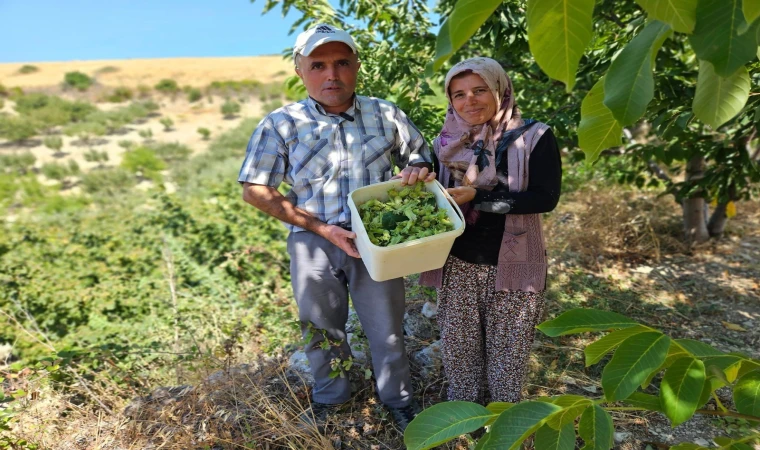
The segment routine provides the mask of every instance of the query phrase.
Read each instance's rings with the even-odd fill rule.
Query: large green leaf
[[[548,416],[561,408],[553,404],[544,402],[529,401],[517,404],[500,415],[490,428],[487,441],[478,443],[477,450],[501,450],[518,448],[521,442],[537,430]]]
[[[562,429],[565,425],[574,423],[574,420],[588,407],[593,405],[593,401],[586,397],[575,395],[563,395],[552,399],[551,403],[563,408],[548,417],[546,424],[557,430]]]
[[[696,118],[716,129],[738,114],[747,102],[750,90],[750,78],[747,69],[742,66],[732,75],[726,78],[717,75],[711,63],[701,60],[695,96],[693,102],[693,108]]]
[[[556,430],[547,425],[545,425],[538,429],[535,436],[535,448],[543,450],[574,450],[575,446],[575,431],[574,424],[568,423],[559,430]]]
[[[692,417],[697,408],[706,379],[704,362],[692,357],[684,357],[674,362],[670,368],[666,371],[660,386],[660,399],[662,408],[674,427],[682,423]]]
[[[613,358],[605,367],[602,374],[602,385],[605,392],[605,398],[609,401],[622,400],[632,394],[645,379],[662,364],[666,357],[671,339],[658,331],[640,333],[624,341],[615,352]]]
[[[663,412],[660,402],[660,398],[653,395],[643,393],[641,392],[635,392],[622,401],[632,406],[641,408],[652,411]]]
[[[515,405],[514,403],[506,402],[492,402],[485,406],[493,415],[485,425],[485,426],[489,426],[497,419],[500,414]]]
[[[635,0],[647,13],[650,18],[664,22],[668,24],[676,31],[689,34],[693,31],[696,21],[696,16],[697,0]]]
[[[598,405],[594,405],[586,410],[581,417],[578,427],[579,435],[585,442],[584,450],[609,450],[614,445],[614,429],[612,419],[608,412]]]
[[[756,370],[760,370],[760,361],[752,359],[743,359],[741,367],[736,376],[741,377],[747,373]]]
[[[593,309],[580,309],[573,309],[562,314],[556,318],[542,323],[537,326],[538,329],[548,336],[553,337],[589,331],[602,331],[622,328],[626,328],[638,325],[638,323],[620,314],[612,312]]]
[[[674,341],[684,349],[690,353],[695,357],[700,358],[712,356],[718,356],[725,355],[725,353],[707,344],[700,341],[689,339],[675,339]]]
[[[440,69],[444,62],[454,54],[480,27],[501,3],[501,0],[459,0],[456,4],[454,9],[442,26],[437,37],[435,58],[431,66],[432,72]]]
[[[709,448],[701,446],[697,444],[689,443],[681,443],[670,447],[670,450],[710,450]]]
[[[601,78],[592,88],[583,99],[581,106],[581,120],[578,127],[578,142],[586,157],[587,162],[592,163],[597,160],[602,151],[608,148],[620,146],[622,142],[622,125],[616,121],[611,112],[604,104],[604,78]]]
[[[493,416],[492,412],[479,404],[461,401],[451,401],[437,404],[426,409],[416,416],[408,426],[404,434],[404,441],[408,449],[426,449],[434,447],[461,435],[480,429]]]
[[[605,92],[604,105],[608,107],[617,121],[624,126],[632,124],[643,115],[654,94],[654,81],[652,71],[652,55],[657,43],[662,41],[662,34],[672,32],[671,28],[663,22],[655,20],[647,24],[626,46],[613,61],[605,77],[604,92]]]
[[[579,61],[592,37],[593,26],[592,19],[594,4],[594,0],[528,0],[527,7],[527,19],[529,47],[538,65],[549,77],[565,83],[567,92],[571,91],[574,85]]]
[[[714,356],[708,357],[703,360],[706,370],[713,365],[723,372],[724,376],[726,379],[727,383],[733,383],[739,375],[740,369],[745,360],[740,357],[732,355],[724,355],[720,356]]]
[[[698,58],[712,63],[717,74],[724,77],[730,77],[737,70],[755,57],[757,49],[757,45],[755,32],[747,32],[740,35],[740,30],[748,25],[741,10],[741,0],[700,0],[697,7],[697,23],[693,33],[690,37],[690,42]]]
[[[754,371],[746,374],[738,380],[734,388],[733,397],[736,408],[739,413],[754,416],[760,418],[760,371]]]
[[[584,350],[586,365],[587,367],[598,362],[608,353],[614,349],[627,338],[636,334],[647,331],[653,331],[653,329],[642,325],[636,326],[615,331],[607,335],[595,342],[587,346]]]
[[[660,366],[657,370],[653,371],[641,385],[642,389],[646,389],[657,374],[671,365],[677,360],[685,356],[690,356],[690,353],[674,340],[671,341],[665,361]]]
[[[747,24],[752,24],[760,15],[760,0],[742,0],[742,7],[745,20]]]

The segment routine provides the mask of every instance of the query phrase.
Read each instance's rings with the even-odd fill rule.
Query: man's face
[[[352,104],[352,97],[355,91],[357,75],[360,65],[358,58],[345,43],[338,42],[329,42],[318,47],[308,56],[299,56],[296,72],[303,82],[309,95],[322,105],[327,112],[334,114],[347,111]]]

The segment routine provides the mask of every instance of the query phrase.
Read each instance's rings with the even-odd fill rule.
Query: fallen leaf
[[[550,369],[552,370],[556,369],[557,365],[557,361],[555,358],[550,364]]]
[[[734,331],[746,332],[747,330],[741,326],[739,325],[724,321],[720,321],[724,326],[726,328],[729,330]]]

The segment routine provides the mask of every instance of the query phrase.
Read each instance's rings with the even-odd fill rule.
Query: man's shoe
[[[401,431],[403,433],[409,424],[421,410],[418,404],[413,400],[408,406],[398,408],[388,407],[391,413],[393,419],[397,426]]]
[[[329,414],[336,412],[339,405],[327,404],[316,402],[312,402],[310,407],[305,410],[298,416],[299,428],[316,428],[319,432],[324,433],[325,427]]]

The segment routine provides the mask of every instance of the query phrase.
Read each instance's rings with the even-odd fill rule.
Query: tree
[[[468,402],[444,402],[426,409],[411,422],[403,435],[408,449],[417,450],[432,448],[456,437],[490,425],[476,449],[501,449],[516,448],[531,435],[535,435],[535,449],[573,450],[576,442],[576,418],[578,435],[589,449],[610,449],[613,445],[614,428],[610,411],[652,411],[664,414],[675,427],[697,414],[739,418],[760,423],[760,360],[733,353],[727,354],[699,341],[688,339],[673,339],[658,331],[613,312],[589,309],[574,309],[538,326],[539,330],[552,337],[595,331],[611,331],[584,349],[587,366],[596,364],[613,352],[602,373],[603,398],[569,395],[546,397],[519,403],[495,402],[485,406]],[[721,449],[751,449],[750,444],[760,438],[760,430],[756,429],[738,438],[715,438]],[[736,410],[729,410],[716,400],[717,410],[700,409],[714,396],[716,390],[726,386],[731,387]],[[662,373],[657,396],[643,391]],[[683,443],[669,448],[684,450],[708,450],[695,444]],[[627,406],[616,406],[614,402],[623,402]]]

